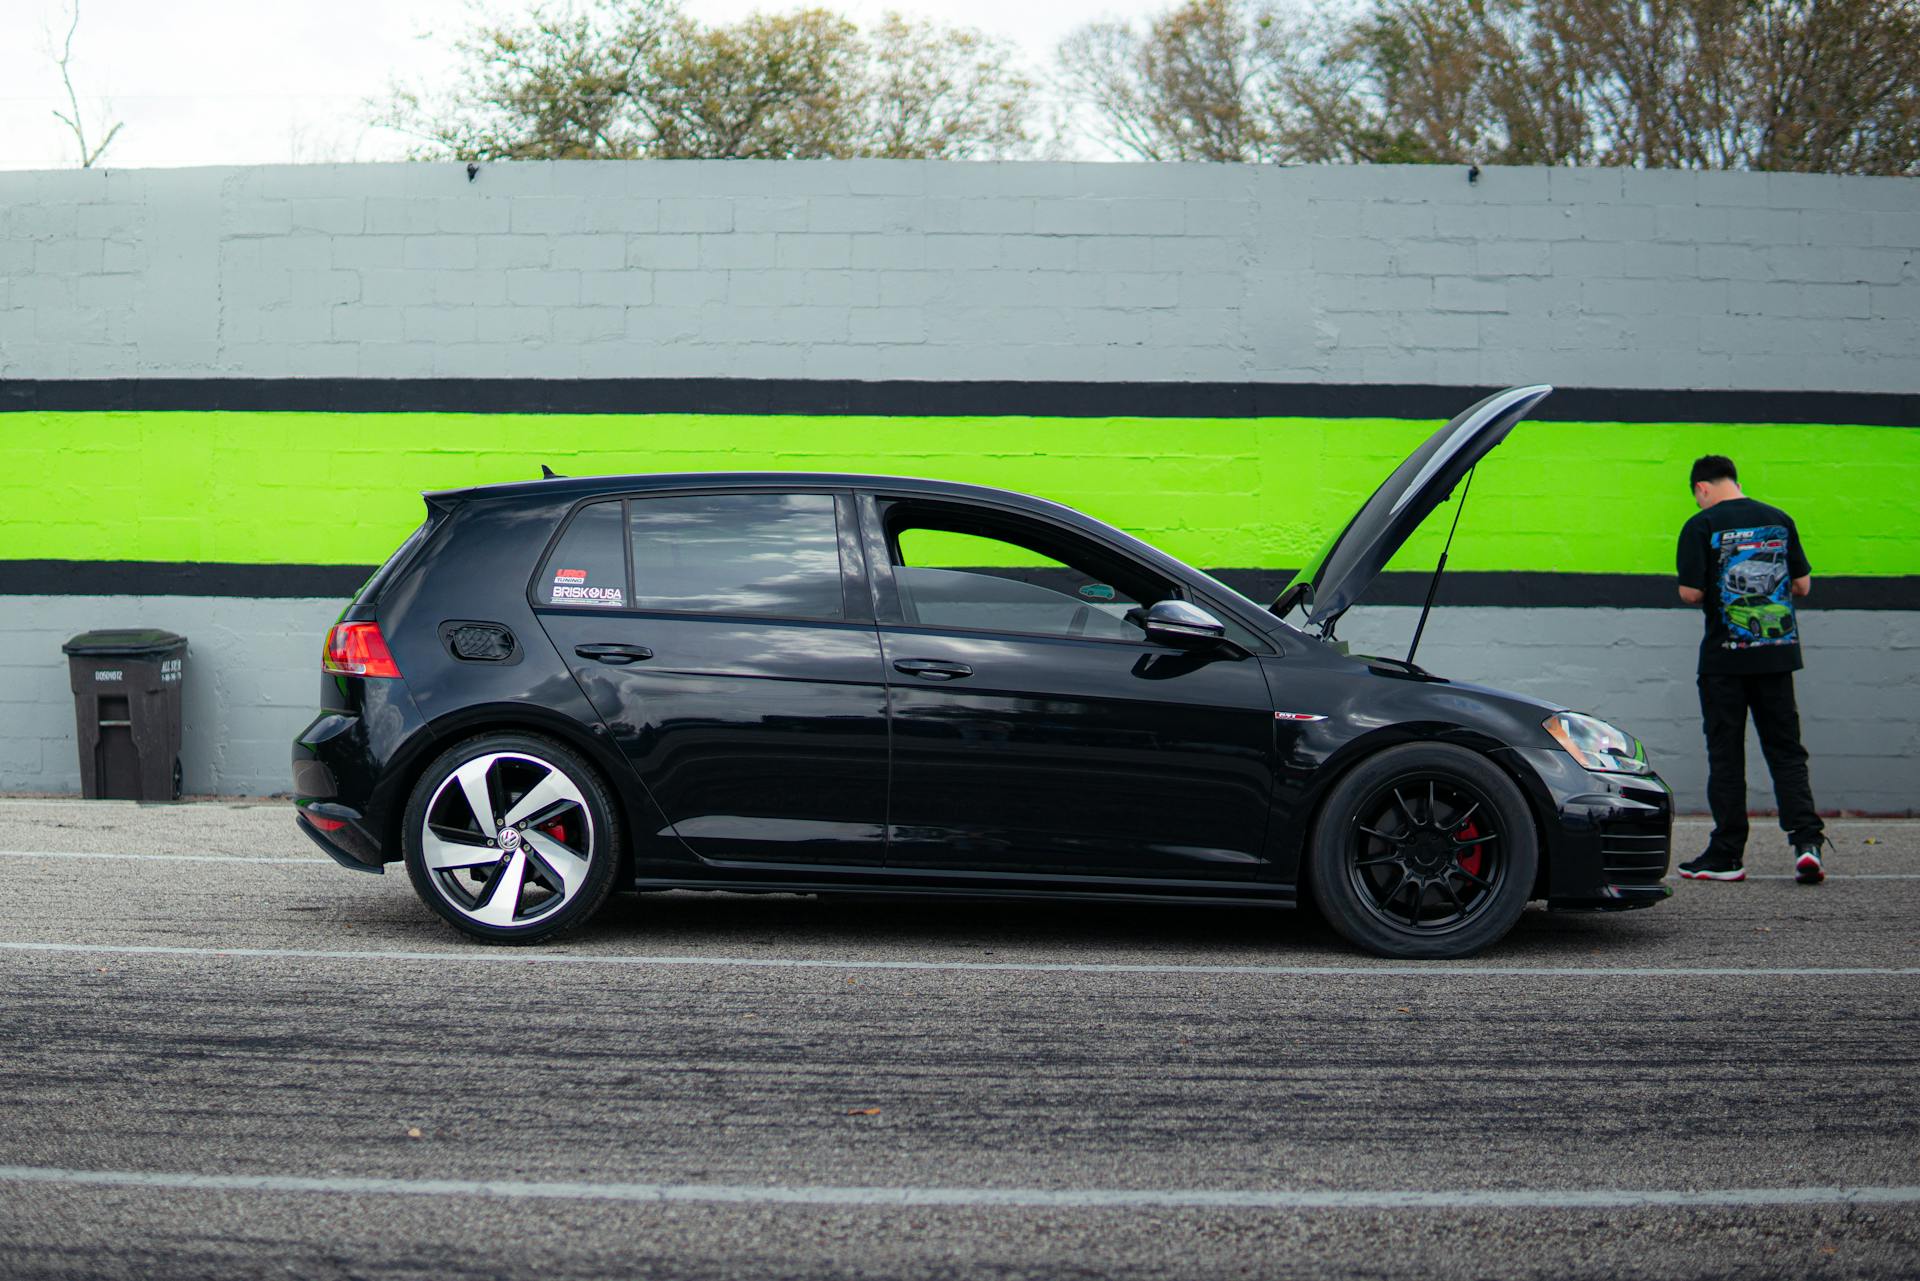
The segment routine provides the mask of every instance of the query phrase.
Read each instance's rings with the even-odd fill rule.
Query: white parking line
[[[755,1185],[219,1175],[145,1171],[98,1171],[0,1165],[0,1182],[184,1191],[484,1197],[492,1199],[881,1207],[1001,1207],[1054,1209],[1165,1208],[1299,1210],[1326,1209],[1422,1209],[1465,1210],[1908,1205],[1920,1202],[1920,1186],[1835,1186],[1690,1190],[1629,1188],[1380,1190],[1029,1188],[897,1186]]]
[[[1436,977],[1450,975],[1604,978],[1831,977],[1920,977],[1920,967],[1642,967],[1497,966],[1452,962],[1364,965],[1271,965],[864,960],[760,957],[610,955],[490,950],[477,947],[456,951],[285,949],[0,941],[0,951],[35,953],[162,956],[167,957],[428,962],[463,964],[563,965],[769,969],[1180,975],[1235,975],[1265,977]]]
[[[0,857],[41,860],[54,859],[160,861],[169,862],[248,863],[279,865],[309,865],[323,867],[336,866],[319,852],[307,857],[261,857],[242,855],[219,855],[154,853],[0,850]]]

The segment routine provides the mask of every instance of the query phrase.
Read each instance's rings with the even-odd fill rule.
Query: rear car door
[[[1006,511],[881,493],[861,498],[891,702],[894,758],[888,867],[1009,875],[1216,880],[1262,878],[1271,787],[1272,707],[1261,665],[1244,652],[1177,650],[1150,643],[1126,611],[1187,592],[1162,574],[1062,527]],[[1243,628],[1234,635],[1255,648],[1265,643]]]
[[[684,845],[704,860],[732,862],[879,864],[884,856],[888,756],[885,683],[851,499],[844,491],[799,489],[659,492],[587,502],[573,512],[534,582],[535,611],[609,731]]]

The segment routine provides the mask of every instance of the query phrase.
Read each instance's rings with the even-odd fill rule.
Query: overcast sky
[[[72,66],[91,143],[108,104],[125,127],[102,163],[114,168],[401,158],[405,139],[367,124],[369,100],[383,100],[392,81],[439,84],[450,69],[447,45],[472,22],[471,0],[84,0]],[[67,105],[50,49],[58,49],[71,15],[71,0],[0,0],[0,169],[66,168],[77,163],[73,138],[51,113]],[[1015,41],[1037,72],[1061,36],[1080,23],[1102,17],[1139,17],[1165,7],[1164,0],[818,0],[866,25],[885,8],[975,26]],[[757,9],[780,11],[800,6],[747,0],[687,0],[686,10],[704,21],[728,21]],[[516,7],[494,0],[488,9]]]

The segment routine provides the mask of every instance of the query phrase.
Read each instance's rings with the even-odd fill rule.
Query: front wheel
[[[1517,787],[1494,763],[1467,749],[1443,743],[1395,747],[1365,760],[1337,783],[1328,797],[1311,839],[1310,872],[1314,899],[1335,929],[1353,944],[1381,956],[1411,960],[1469,956],[1498,941],[1512,928],[1530,898],[1538,864],[1538,843],[1528,808]]]
[[[465,934],[490,942],[529,943],[545,940],[588,919],[611,890],[620,842],[613,803],[595,771],[574,752],[551,740],[526,734],[498,733],[471,738],[448,750],[428,766],[411,793],[403,821],[405,863],[416,893],[429,907]]]

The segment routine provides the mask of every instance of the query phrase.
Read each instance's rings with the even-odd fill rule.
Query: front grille
[[[1651,883],[1660,881],[1667,873],[1670,857],[1670,835],[1665,829],[1651,831],[1641,828],[1601,829],[1600,844],[1603,867],[1609,881],[1613,883]]]

